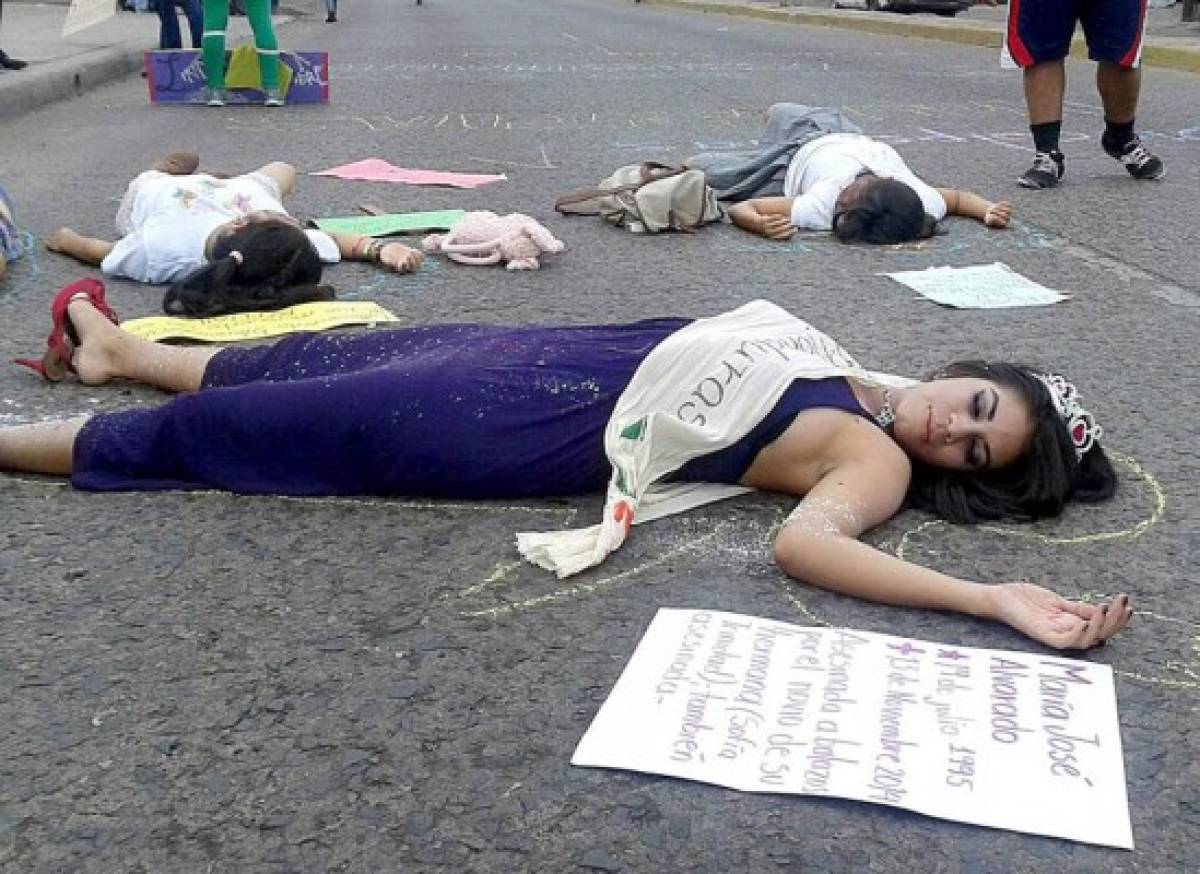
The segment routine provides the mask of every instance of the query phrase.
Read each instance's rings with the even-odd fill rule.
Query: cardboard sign
[[[358,234],[375,237],[384,237],[402,233],[449,229],[465,214],[465,210],[444,210],[436,211],[378,215],[324,218],[315,219],[311,223],[321,230],[330,233]]]
[[[507,179],[505,175],[463,173],[418,169],[402,168],[380,158],[369,158],[309,174],[316,176],[328,176],[350,180],[399,183],[405,184],[443,186],[468,189]]]
[[[157,104],[200,104],[204,102],[205,74],[199,49],[148,51],[144,56],[151,102]],[[291,70],[291,80],[285,98],[287,104],[329,103],[328,53],[322,52],[280,52],[280,61]],[[226,104],[262,104],[266,97],[258,88],[239,89],[230,87],[226,89]]]
[[[658,612],[626,668],[575,751],[571,764],[632,770],[712,783],[742,791],[831,796],[890,805],[945,819],[1129,849],[1133,847],[1112,671],[1106,666],[1054,655],[970,648],[838,628],[812,628],[717,611],[663,609]]]
[[[198,319],[162,316],[139,318],[121,322],[120,328],[147,341],[186,340],[214,343],[225,343],[266,338],[307,331],[320,331],[338,327],[399,322],[396,316],[374,302],[311,302],[269,312],[250,312]]]
[[[72,0],[64,20],[61,36],[66,37],[90,27],[115,15],[116,11],[116,4],[111,0]]]
[[[961,267],[933,267],[917,271],[896,272],[883,274],[914,290],[927,299],[944,306],[953,308],[984,309],[1037,306],[1043,306],[1069,299],[1070,295],[1047,288],[1020,274],[1001,261],[990,264]]]

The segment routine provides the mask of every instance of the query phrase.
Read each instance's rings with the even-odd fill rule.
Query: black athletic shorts
[[[1022,68],[1044,61],[1065,58],[1068,54],[1077,21],[1082,24],[1091,60],[1115,63],[1126,68],[1138,66],[1140,59],[1147,0],[1010,0],[1007,30],[1007,47],[1014,61]]]

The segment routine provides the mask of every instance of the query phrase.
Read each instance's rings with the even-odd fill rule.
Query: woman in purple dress
[[[95,490],[222,489],[241,493],[303,495],[422,495],[450,498],[542,497],[603,490],[612,473],[603,438],[613,408],[645,357],[690,320],[658,319],[623,325],[556,327],[437,325],[350,335],[297,335],[262,348],[175,347],[145,342],[117,328],[98,282],[85,280],[56,297],[54,342],[71,341],[70,368],[88,386],[126,378],[180,394],[163,405],[58,422],[0,428],[0,469],[68,476],[77,488]],[[907,503],[964,523],[1014,514],[1028,518],[1058,514],[1068,500],[1097,501],[1112,495],[1116,477],[1098,442],[1101,432],[1066,381],[1019,366],[963,362],[944,368],[936,379],[888,389],[847,378],[795,380],[767,415],[731,445],[677,467],[671,479],[729,483],[804,497],[774,543],[775,560],[787,574],[822,587],[875,601],[993,617],[1050,646],[1087,649],[1121,631],[1132,613],[1125,594],[1099,606],[1067,601],[1032,583],[982,585],[911,564],[859,542],[858,536],[890,518]]]

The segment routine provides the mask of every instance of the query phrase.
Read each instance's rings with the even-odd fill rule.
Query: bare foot
[[[63,227],[58,229],[45,238],[44,243],[45,247],[50,251],[60,253],[70,254],[72,245],[82,239],[78,233],[69,228]]]
[[[119,366],[120,354],[129,336],[96,309],[84,295],[73,299],[68,306],[68,315],[79,341],[72,357],[72,362],[80,382],[87,385],[101,385],[122,375]]]
[[[173,152],[160,159],[154,164],[153,169],[172,175],[189,175],[195,173],[199,167],[200,161],[198,154],[189,152]]]

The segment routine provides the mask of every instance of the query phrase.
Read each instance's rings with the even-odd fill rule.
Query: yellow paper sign
[[[399,322],[399,318],[374,302],[312,302],[269,312],[250,312],[200,319],[169,317],[145,317],[122,322],[120,328],[147,341],[186,340],[213,343],[223,343],[260,339],[301,332],[326,330],[343,326]]]
[[[232,50],[226,73],[225,86],[230,89],[253,89],[262,90],[261,70],[257,53],[252,43],[245,43]],[[292,68],[278,60],[280,95],[287,96],[293,76]]]

